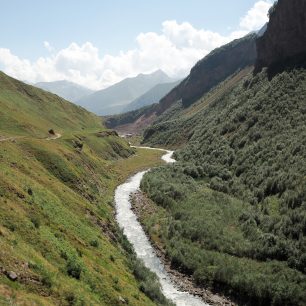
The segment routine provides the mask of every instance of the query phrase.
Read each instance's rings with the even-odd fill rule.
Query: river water
[[[144,175],[147,171],[138,172],[138,173],[129,179],[123,184],[117,187],[115,194],[116,216],[117,221],[120,227],[123,228],[124,233],[133,246],[138,258],[142,259],[146,267],[148,268],[158,276],[161,286],[164,295],[178,306],[209,306],[198,298],[186,292],[180,291],[171,280],[162,263],[155,253],[153,248],[136,216],[131,208],[130,195],[139,190],[140,183]],[[173,151],[158,149],[165,152],[161,159],[168,163],[172,163],[176,161],[172,158]],[[147,149],[151,149],[153,148],[142,147]]]

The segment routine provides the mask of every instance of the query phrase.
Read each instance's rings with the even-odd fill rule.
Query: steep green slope
[[[249,74],[233,89],[225,93],[208,105],[203,105],[213,92],[202,98],[200,110],[186,117],[178,116],[171,120],[162,122],[148,129],[145,139],[148,143],[158,145],[188,143],[176,152],[177,165],[162,168],[146,175],[142,188],[157,204],[165,208],[163,222],[152,215],[147,217],[146,221],[152,233],[159,228],[155,235],[160,237],[173,265],[192,275],[199,284],[227,292],[252,305],[306,305],[306,192],[305,183],[306,166],[305,144],[306,128],[305,121],[306,69],[300,68],[281,72],[269,81],[266,70],[255,76]],[[174,114],[181,111],[173,110]]]
[[[186,144],[192,136],[197,123],[202,118],[200,113],[212,104],[216,103],[223,95],[232,91],[246,76],[250,74],[253,69],[252,67],[248,67],[234,74],[219,84],[207,94],[187,108],[183,106],[182,102],[178,101],[174,104],[162,114],[156,118],[152,125],[147,128],[144,132],[144,142],[150,143],[152,145],[161,145],[175,147],[179,147]]]
[[[252,305],[306,305],[306,163],[305,145],[306,127],[306,92],[305,43],[299,38],[305,34],[305,10],[301,10],[301,1],[279,0],[270,13],[271,19],[264,34],[257,42],[258,59],[255,72],[240,71],[221,83],[195,103],[188,107],[177,100],[145,133],[145,142],[154,145],[180,147],[176,152],[177,164],[160,168],[147,174],[141,187],[157,205],[153,214],[142,213],[144,222],[150,234],[165,251],[173,266],[193,276],[197,284],[227,293],[241,304]]]
[[[136,258],[131,247],[118,228],[114,220],[113,195],[116,186],[136,171],[159,163],[160,152],[142,150],[136,155],[127,143],[111,132],[104,131],[99,118],[76,106],[48,93],[17,81],[2,74],[0,94],[1,118],[0,135],[5,135],[9,138],[1,138],[0,147],[0,305],[120,305],[125,302],[134,305],[170,305],[161,294],[156,277],[148,272]],[[46,139],[50,127],[63,134],[61,138],[50,140]]]
[[[101,127],[99,118],[79,107],[43,90],[39,89],[16,80],[0,72],[0,101],[1,105],[0,114],[0,131],[7,134],[20,135],[30,135],[40,137],[46,136],[51,128],[60,132],[64,130],[69,131],[74,131],[93,128],[93,129]]]

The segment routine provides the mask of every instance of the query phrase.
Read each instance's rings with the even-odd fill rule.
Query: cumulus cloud
[[[228,35],[224,36],[219,33],[202,29],[197,29],[187,22],[179,23],[174,20],[169,20],[162,23],[162,31],[158,33],[154,32],[140,33],[136,38],[136,48],[114,55],[107,54],[101,57],[98,50],[90,41],[80,45],[73,42],[67,47],[55,53],[53,47],[48,41],[44,41],[45,48],[50,52],[49,56],[38,58],[34,63],[26,59],[21,59],[15,55],[8,49],[0,48],[0,64],[4,67],[4,71],[16,78],[32,82],[45,81],[52,81],[65,79],[94,89],[100,89],[111,85],[127,77],[134,76],[140,73],[150,73],[160,68],[172,77],[181,77],[186,75],[194,64],[212,50],[234,39],[244,36],[249,32],[260,28],[267,20],[267,12],[271,5],[270,1],[261,0],[254,5],[240,21],[239,27]]]
[[[54,50],[53,46],[47,41],[44,41],[43,43],[45,48],[50,52],[53,52]]]
[[[256,2],[254,6],[248,11],[245,17],[241,18],[240,25],[241,28],[250,31],[258,30],[260,28],[267,22],[268,22],[268,11],[272,4],[271,1],[265,1],[261,0],[261,1]]]

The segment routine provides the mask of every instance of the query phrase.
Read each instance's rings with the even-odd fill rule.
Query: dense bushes
[[[163,226],[157,234],[165,244],[165,248],[173,266],[183,272],[193,276],[198,284],[217,290],[221,290],[236,296],[241,300],[251,305],[302,305],[306,300],[306,276],[295,269],[303,271],[306,257],[302,255],[298,256],[303,248],[285,237],[281,237],[275,232],[268,232],[276,221],[281,219],[277,214],[273,220],[267,213],[267,209],[262,211],[245,202],[236,199],[222,192],[216,191],[209,188],[214,182],[214,178],[210,181],[205,179],[188,177],[184,172],[184,166],[178,163],[169,167],[156,169],[145,175],[142,184],[142,189],[158,204],[166,208],[168,217],[163,219]],[[170,190],[180,190],[182,195],[178,198],[175,192],[167,192]],[[152,215],[149,224],[156,220],[156,216]],[[289,218],[285,227],[290,231]]]
[[[306,303],[305,291],[306,229],[306,110],[306,70],[300,69],[282,72],[269,81],[265,72],[245,79],[232,91],[227,93],[191,116],[185,117],[179,107],[173,121],[158,121],[158,131],[154,125],[151,129],[156,131],[146,140],[152,143],[181,144],[182,138],[180,134],[191,135],[186,141],[187,145],[176,152],[177,164],[159,169],[147,174],[142,184],[143,190],[157,203],[166,208],[169,214],[168,222],[167,249],[174,264],[189,273],[193,273],[197,280],[203,283],[238,291],[253,304],[297,305]],[[204,252],[203,257],[208,257],[207,252],[216,252],[215,256],[224,258],[216,262],[199,264],[196,255],[187,251],[194,246],[198,248],[196,252]],[[257,260],[260,268],[258,271],[250,268]],[[244,257],[254,261],[249,265],[243,265]],[[279,277],[272,281],[275,267]],[[235,256],[229,262],[223,256]]]

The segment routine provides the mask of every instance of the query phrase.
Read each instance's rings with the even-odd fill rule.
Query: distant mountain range
[[[107,88],[93,93],[82,98],[77,101],[78,104],[95,113],[101,115],[108,115],[123,112],[127,105],[132,102],[136,99],[150,90],[155,86],[159,84],[166,83],[170,83],[174,81],[173,79],[167,76],[163,71],[159,70],[151,74],[140,74],[136,77],[130,78],[125,79],[118,83]],[[154,99],[152,100],[158,101],[158,99]]]
[[[72,102],[77,102],[77,101],[85,96],[92,94],[94,91],[90,89],[75,83],[64,80],[59,80],[61,81],[47,82],[39,82],[33,85],[35,86],[50,92],[56,94],[61,97]]]
[[[179,81],[171,78],[161,70],[157,70],[151,74],[139,74],[138,76],[131,78],[127,78],[103,90],[95,91],[75,83],[65,80],[50,82],[39,82],[33,85],[41,89],[48,91],[85,108],[90,111],[99,115],[109,115],[118,114],[143,107],[157,102],[176,86],[179,84]]]
[[[158,84],[148,91],[130,103],[124,108],[124,112],[128,112],[131,111],[150,105],[154,103],[158,103],[161,98],[162,98],[181,82],[181,80],[179,80],[174,82],[168,83]]]

